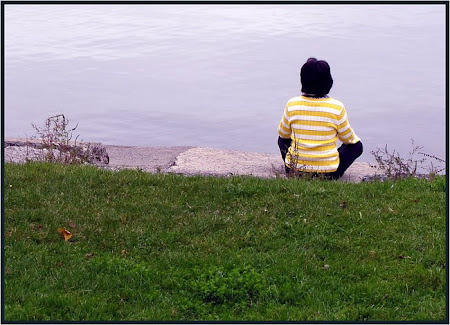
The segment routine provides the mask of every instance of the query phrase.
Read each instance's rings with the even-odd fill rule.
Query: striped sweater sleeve
[[[337,128],[338,136],[339,140],[340,140],[345,144],[352,144],[356,143],[361,140],[360,139],[355,133],[351,127],[349,122],[348,119],[345,107],[343,107],[341,113],[338,118]]]
[[[290,139],[291,137],[291,127],[289,122],[289,118],[287,114],[288,110],[288,106],[286,104],[280,123],[278,127],[278,133],[281,138]]]

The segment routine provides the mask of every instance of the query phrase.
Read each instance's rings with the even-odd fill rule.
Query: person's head
[[[316,95],[323,96],[328,94],[333,84],[333,81],[330,70],[330,67],[326,61],[322,60],[318,60],[315,58],[309,58],[306,63],[302,67],[300,73],[300,77],[302,86],[301,90],[303,93]]]

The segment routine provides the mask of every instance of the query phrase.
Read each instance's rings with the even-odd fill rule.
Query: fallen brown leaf
[[[90,258],[94,256],[94,253],[86,253],[85,256],[86,259]]]
[[[68,226],[72,228],[76,228],[75,222],[74,224],[73,222],[69,220],[68,222]]]
[[[340,201],[340,207],[345,208],[347,207],[347,202],[346,201],[342,201],[341,203]]]
[[[73,236],[67,229],[63,228],[58,228],[57,230],[63,237],[65,241],[68,241]]]

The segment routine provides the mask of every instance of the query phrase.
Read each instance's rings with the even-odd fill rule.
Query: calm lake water
[[[373,161],[370,151],[386,145],[406,155],[412,147],[411,138],[427,152],[445,159],[445,81],[445,5],[439,5],[111,5],[28,5],[6,4],[5,12],[5,136],[30,136],[36,134],[30,123],[42,125],[47,117],[64,113],[82,139],[107,144],[151,146],[169,146],[190,145],[260,152],[277,153],[277,127],[287,100],[300,93],[299,70],[308,57],[328,60],[335,83],[329,95],[345,102],[352,127],[363,141],[365,152],[359,161]]]

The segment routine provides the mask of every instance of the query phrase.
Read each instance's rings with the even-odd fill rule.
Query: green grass
[[[412,179],[395,182],[351,183],[327,181],[284,179],[266,180],[248,177],[217,178],[211,177],[188,177],[130,171],[111,172],[88,166],[71,166],[31,163],[23,165],[5,164],[4,197],[4,321],[85,321],[89,320],[158,321],[204,320],[243,321],[444,321],[446,316],[446,180],[441,177],[432,182]],[[64,226],[74,235],[66,242],[56,230]]]

